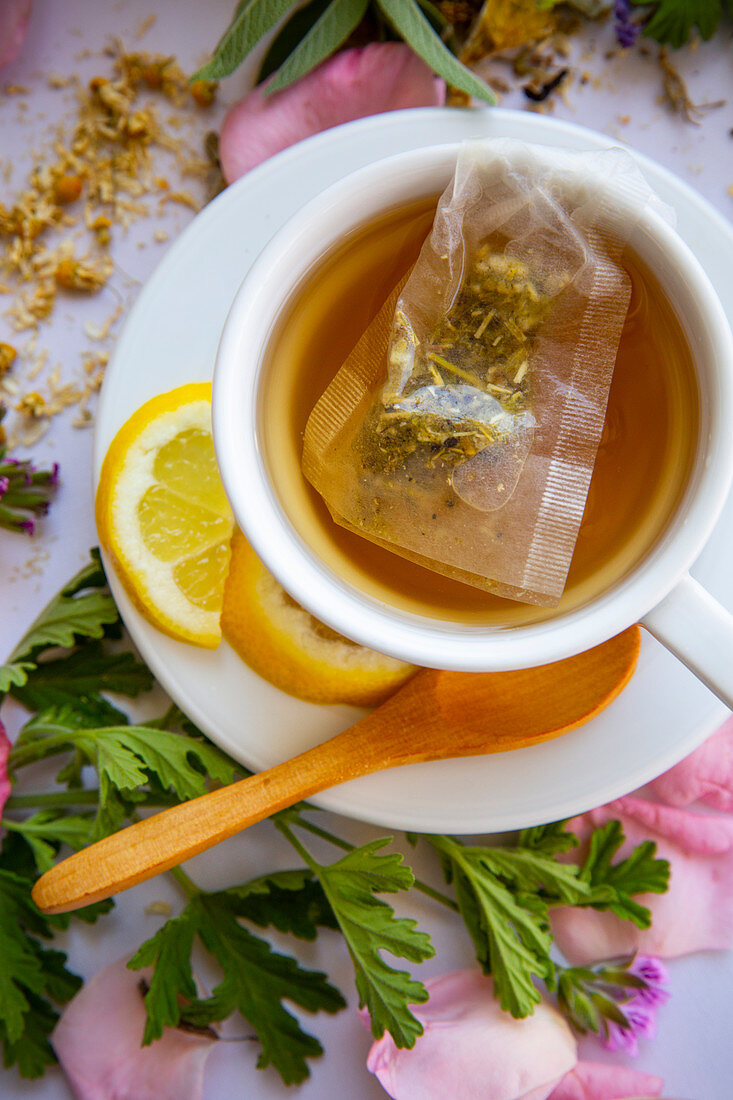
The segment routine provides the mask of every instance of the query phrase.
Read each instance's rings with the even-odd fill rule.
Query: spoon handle
[[[53,913],[69,911],[109,897],[173,867],[278,811],[333,785],[373,770],[378,764],[370,761],[367,755],[352,752],[355,726],[298,756],[263,772],[162,811],[98,841],[57,864],[37,880],[32,898],[43,912]]]

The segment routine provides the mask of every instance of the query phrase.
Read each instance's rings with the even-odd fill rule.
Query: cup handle
[[[643,618],[642,625],[667,648],[672,652],[729,708],[733,709],[733,616],[724,608],[691,576],[685,575],[665,598]]]

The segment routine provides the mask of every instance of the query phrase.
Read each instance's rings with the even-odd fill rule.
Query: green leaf
[[[117,790],[108,784],[103,789],[100,781],[100,800],[93,830],[90,838],[91,842],[95,842],[117,831],[130,821],[138,804],[144,801],[146,795],[141,791],[130,791],[123,795]]]
[[[688,43],[696,26],[703,40],[711,38],[720,23],[724,10],[722,0],[655,0],[654,7],[650,17],[644,24],[643,33],[663,44],[667,44],[675,48],[680,48]],[[635,5],[649,7],[649,0],[631,0]]]
[[[308,1076],[307,1058],[322,1054],[322,1047],[317,1040],[302,1030],[298,1022],[281,1004],[284,998],[310,1012],[321,1010],[333,1013],[346,1006],[340,992],[328,983],[323,973],[302,969],[294,958],[274,952],[268,944],[242,927],[221,896],[201,895],[192,903],[199,911],[199,934],[204,945],[217,959],[225,974],[224,980],[213,990],[212,996],[204,1004],[216,1019],[224,1018],[237,1009],[254,1026],[262,1047],[257,1067],[263,1068],[271,1064],[277,1069],[286,1084],[298,1083]]]
[[[88,716],[67,706],[37,715],[26,724],[11,754],[10,763],[15,768],[58,752],[74,751],[74,757],[58,777],[72,786],[78,785],[83,764],[88,763],[96,767],[99,783],[99,801],[97,821],[90,839],[98,839],[119,828],[138,802],[144,801],[148,793],[166,795],[171,792],[182,801],[207,793],[210,778],[228,784],[236,773],[233,762],[207,741],[151,726],[107,726],[92,728],[87,727]]]
[[[668,861],[655,858],[657,847],[656,843],[650,840],[637,845],[629,856],[624,860],[610,868],[607,880],[619,893],[634,895],[645,893],[665,893],[669,883],[670,866]]]
[[[297,9],[285,23],[274,39],[266,54],[259,71],[256,83],[261,83],[279,69],[298,44],[313,26],[328,7],[332,0],[311,0],[303,7]]]
[[[35,667],[34,662],[20,661],[16,661],[0,667],[0,693],[6,693],[11,687],[23,685],[27,679],[27,673]]]
[[[435,31],[415,0],[377,0],[379,8],[398,33],[429,66],[449,84],[475,97],[492,104],[497,101],[488,85],[463,64],[450,50]]]
[[[127,719],[118,709],[100,697],[100,692],[112,692],[134,697],[153,688],[154,679],[149,670],[130,652],[111,654],[105,653],[100,642],[90,642],[80,647],[68,656],[31,666],[24,684],[13,689],[12,695],[30,710],[41,711],[53,708],[67,707],[77,713],[82,712],[96,725],[120,724]]]
[[[668,889],[670,869],[668,861],[655,858],[656,844],[649,840],[637,846],[627,858],[613,865],[612,859],[623,844],[625,839],[621,823],[616,819],[593,831],[590,840],[588,853],[580,875],[593,888],[593,896],[586,904],[600,910],[610,910],[623,919],[629,920],[641,928],[650,927],[651,915],[647,908],[632,899],[634,895],[648,893],[664,893]]]
[[[83,984],[81,978],[67,970],[65,965],[67,956],[63,952],[53,949],[44,947],[35,941],[31,940],[41,965],[44,977],[44,993],[57,1004],[65,1004],[77,993]]]
[[[12,695],[30,709],[47,705],[51,708],[65,708],[77,727],[94,728],[104,726],[126,724],[129,720],[126,714],[100,695],[91,694],[74,697],[70,691],[67,695],[63,690],[47,689],[42,688],[38,693],[32,690],[26,693],[25,688],[12,690]]]
[[[144,786],[157,787],[164,792],[171,791],[182,801],[207,793],[210,778],[229,784],[234,776],[234,766],[226,756],[208,742],[148,726],[117,726],[77,732],[76,743],[97,769],[100,792],[100,804],[92,839],[97,840],[119,829],[131,815],[137,803],[145,800]]]
[[[37,937],[50,937],[50,926],[30,899],[31,880],[2,868],[0,872],[0,1024],[0,1039],[3,1045],[3,1064],[8,1067],[16,1063],[22,1075],[30,1077],[39,1076],[56,1060],[47,1038],[59,1018],[49,1000],[64,1004],[80,988],[81,980],[65,968],[65,954],[42,947]]]
[[[32,883],[36,876],[36,869],[32,853],[28,845],[19,834],[5,830],[0,846],[0,871],[10,872],[16,877],[28,880]]]
[[[265,34],[272,30],[287,13],[294,7],[297,0],[244,0],[237,7],[232,21],[217,45],[210,61],[194,74],[191,79],[219,80],[235,71]]]
[[[540,851],[508,848],[476,848],[471,849],[494,874],[510,884],[517,891],[535,892],[541,889],[543,899],[552,904],[576,904],[589,897],[591,890],[579,876],[579,868],[573,864],[562,863]]]
[[[320,926],[337,930],[338,924],[320,883],[308,868],[274,872],[260,877],[245,884],[225,891],[232,909],[239,917],[243,917],[260,927],[274,926],[280,933],[288,933],[306,940],[315,940]]]
[[[23,1030],[17,1040],[10,1040],[4,1021],[0,1017],[0,1041],[3,1047],[3,1066],[8,1069],[15,1064],[21,1076],[30,1079],[40,1078],[49,1066],[56,1064],[57,1059],[49,1038],[60,1016],[44,998],[28,994],[29,1014],[25,1016]]]
[[[200,1026],[225,1018],[238,1010],[252,1024],[262,1045],[258,1067],[273,1065],[288,1085],[308,1077],[307,1059],[323,1053],[319,1041],[305,1032],[281,1002],[286,999],[308,1011],[336,1012],[346,1005],[340,993],[328,983],[323,973],[303,969],[294,958],[274,952],[267,942],[249,932],[237,919],[236,902],[226,891],[214,894],[197,894],[180,916],[168,921],[137,953],[128,965],[134,969],[153,965],[154,972],[145,1000],[148,1017],[145,1034],[146,1042],[161,1035],[164,1026],[174,1026],[181,1021]],[[196,999],[190,959],[195,935],[218,961],[225,976],[208,999]],[[181,996],[190,1002],[181,1004]]]
[[[578,837],[566,830],[566,821],[559,821],[544,825],[527,828],[520,832],[518,840],[518,847],[542,852],[548,856],[552,856],[569,851],[578,845]]]
[[[52,924],[62,927],[66,927],[66,922],[64,918],[80,919],[83,923],[91,925],[96,923],[99,917],[111,912],[115,905],[114,898],[109,898],[101,901],[84,906],[76,910],[70,914],[58,914],[50,918]]]
[[[76,851],[90,843],[93,821],[91,817],[65,813],[52,808],[42,810],[20,822],[4,820],[5,826],[20,834],[31,847],[39,872],[43,873],[53,866],[61,844],[66,844]]]
[[[118,613],[112,597],[103,593],[93,592],[72,597],[58,596],[42,613],[29,630],[11,657],[11,662],[50,647],[72,647],[77,638],[85,637],[102,638],[105,625],[117,621]]]
[[[7,873],[0,873],[0,956],[4,962],[0,970],[0,1002],[2,1018],[8,1040],[13,1043],[21,1036],[24,1026],[24,1019],[30,1008],[27,990],[41,992],[44,986],[41,965],[36,953],[31,948],[22,926],[23,909],[17,896],[17,888],[26,889],[28,884],[20,880],[20,888],[9,882]]]
[[[32,658],[34,662],[39,652],[50,647],[71,647],[78,638],[101,638],[104,634],[105,626],[118,620],[119,616],[112,597],[103,593],[86,590],[102,587],[106,582],[100,562],[98,551],[91,551],[92,560],[49,602],[10,655],[8,663],[13,664],[25,658]]]
[[[422,983],[411,978],[407,972],[394,969],[383,960],[381,950],[416,963],[433,956],[434,950],[427,935],[416,930],[416,921],[396,916],[388,904],[374,895],[381,893],[396,893],[409,890],[415,881],[412,872],[403,862],[401,854],[377,855],[378,851],[390,842],[390,838],[374,841],[351,851],[336,863],[326,866],[310,861],[345,938],[355,969],[360,1006],[366,1005],[370,1014],[372,1033],[379,1038],[387,1029],[398,1047],[412,1047],[423,1029],[409,1009],[409,1004],[424,1003],[429,997]]]
[[[191,954],[197,929],[194,911],[189,907],[178,917],[168,920],[153,937],[144,943],[129,962],[128,967],[133,970],[145,967],[155,967],[145,999],[147,1016],[143,1040],[144,1046],[161,1037],[164,1027],[174,1027],[179,1024],[181,1016],[180,996],[195,1000],[197,992],[191,967]]]
[[[66,736],[70,745],[79,729],[94,729],[86,724],[72,706],[66,704],[59,707],[54,707],[35,715],[24,724],[15,743],[14,748],[25,747],[33,743],[41,742],[49,738],[57,739]]]
[[[157,777],[163,789],[174,791],[182,801],[205,793],[208,789],[208,777],[227,783],[232,781],[234,770],[229,759],[211,744],[175,733],[146,726],[119,726],[79,732],[75,739],[80,746],[96,763],[103,800],[109,797],[111,788],[127,795],[148,782],[150,772]]]
[[[89,550],[90,560],[62,587],[60,595],[72,597],[89,588],[105,588],[107,583],[99,548],[95,547]]]
[[[579,877],[577,867],[562,864],[536,850],[469,847],[450,837],[434,836],[429,838],[442,857],[447,880],[453,882],[460,911],[474,944],[479,963],[493,978],[495,991],[501,1007],[517,1018],[530,1015],[541,998],[534,979],[547,976],[551,967],[549,952],[552,941],[548,919],[548,904],[577,904],[579,899],[591,897],[591,889]]]
[[[323,14],[305,35],[284,63],[279,68],[276,75],[267,88],[267,96],[288,86],[309,72],[338,49],[361,22],[368,8],[369,0],[332,0]]]

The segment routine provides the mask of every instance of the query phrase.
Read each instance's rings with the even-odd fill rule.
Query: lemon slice
[[[232,541],[230,570],[225,584],[221,623],[223,636],[252,669],[284,692],[314,703],[345,703],[362,706],[375,706],[392,694],[416,671],[414,667],[361,646],[335,632],[317,620],[290,597],[263,565],[241,532],[236,531]]]
[[[209,648],[217,647],[221,637],[219,621],[225,580],[229,564],[233,518],[218,474],[211,434],[211,384],[189,384],[148,401],[120,428],[105,457],[96,496],[96,520],[101,544],[112,558],[120,578],[135,605],[150,622],[174,638]]]

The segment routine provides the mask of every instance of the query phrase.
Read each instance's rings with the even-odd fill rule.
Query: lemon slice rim
[[[229,573],[225,585],[221,619],[223,639],[251,670],[283,693],[313,704],[374,707],[392,695],[417,671],[417,667],[363,646],[327,628],[325,636],[318,631],[325,626],[291,597],[266,567],[241,530],[235,527]],[[328,660],[329,654],[335,656],[339,649],[344,660]],[[268,591],[275,598],[268,601]]]
[[[234,523],[231,509],[226,517],[217,505],[206,511],[226,524],[220,536],[196,544],[190,551],[164,563],[145,546],[138,524],[134,541],[122,534],[121,519],[136,526],[135,511],[144,494],[140,489],[140,461],[148,461],[147,486],[162,484],[151,475],[156,456],[161,447],[191,427],[204,428],[211,437],[211,382],[188,383],[153,397],[142,405],[122,424],[107,450],[100,470],[95,496],[95,516],[100,543],[112,562],[117,576],[137,610],[158,629],[175,639],[208,648],[216,648],[221,640],[220,601],[215,610],[205,610],[192,602],[174,582],[173,573],[177,565],[223,545],[227,547],[221,583],[226,579],[229,550]],[[167,489],[182,502],[186,498]]]

